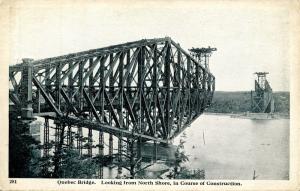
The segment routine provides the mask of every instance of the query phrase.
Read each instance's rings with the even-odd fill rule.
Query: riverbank
[[[249,111],[251,111],[251,95],[250,91],[230,92],[215,91],[212,102],[209,108],[207,108],[206,112],[219,113],[245,113]],[[277,113],[287,115],[290,113],[290,96],[289,92],[273,92],[274,102],[274,112]]]
[[[207,115],[216,115],[225,116],[229,116],[233,118],[237,118],[252,119],[270,119],[268,120],[275,119],[290,119],[290,118],[289,114],[283,113],[271,113],[273,114],[265,113],[252,113],[248,112],[232,113],[225,113],[209,112],[205,112],[202,114]]]

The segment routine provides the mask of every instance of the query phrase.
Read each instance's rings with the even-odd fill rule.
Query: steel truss
[[[255,113],[273,113],[274,111],[274,101],[272,89],[267,79],[266,80],[266,75],[270,73],[267,72],[256,72],[257,78],[255,81],[255,90],[253,91],[251,91],[251,111]]]
[[[210,103],[213,95],[215,83],[215,77],[205,68],[171,39],[167,38],[144,40],[71,54],[57,57],[34,61],[28,59],[21,63],[10,67],[9,74],[12,89],[9,91],[10,99],[19,109],[32,107],[34,114],[60,120],[68,124],[111,133],[117,136],[130,136],[134,135],[146,140],[152,140],[160,142],[166,142],[176,136],[201,114]]]
[[[10,90],[9,95],[11,106],[24,120],[34,120],[34,116],[45,117],[44,136],[44,155],[49,156],[49,119],[55,120],[55,151],[59,157],[65,136],[68,148],[76,148],[82,156],[83,152],[83,127],[88,129],[87,155],[92,158],[93,152],[93,131],[98,131],[98,154],[103,157],[104,139],[104,133],[109,133],[109,157],[113,158],[113,137],[118,138],[118,174],[122,173],[122,163],[126,163],[120,154],[128,152],[129,148],[133,149],[136,140],[138,145],[145,141],[152,141],[155,146],[153,150],[155,156],[157,143],[168,143],[200,116],[206,108],[210,105],[215,87],[215,78],[210,72],[207,66],[208,59],[204,59],[204,63],[200,63],[202,59],[198,61],[170,38],[166,38],[143,40],[56,57],[39,60],[23,59],[23,63],[10,66],[9,71]],[[138,146],[136,154],[140,162],[141,148]],[[103,178],[103,170],[101,167],[98,173],[99,178]],[[76,129],[76,136],[74,141],[72,133]],[[131,157],[130,161],[131,167],[135,160]],[[58,157],[55,164],[59,164]],[[55,172],[59,171],[55,167]]]

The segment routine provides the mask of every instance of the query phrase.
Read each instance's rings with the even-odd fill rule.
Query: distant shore
[[[206,110],[206,112],[219,113],[217,114],[222,113],[226,115],[233,113],[234,114],[242,114],[251,111],[252,106],[251,105],[251,93],[246,91],[242,92],[222,92],[216,91],[214,94],[212,101],[210,105]],[[290,110],[290,97],[289,92],[273,92],[274,102],[275,102],[274,107],[274,113],[277,115],[282,116],[284,117],[289,116]]]
[[[247,112],[233,113],[225,113],[209,112],[205,112],[202,114],[207,115],[216,115],[229,116],[233,118],[239,118],[256,119],[290,119],[290,118],[289,114],[283,113],[276,113],[276,112],[272,114],[264,113],[251,113]]]

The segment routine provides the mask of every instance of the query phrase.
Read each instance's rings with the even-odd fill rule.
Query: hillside
[[[250,91],[231,92],[215,91],[211,106],[205,111],[207,112],[222,113],[238,113],[250,111],[251,105],[251,95]],[[290,100],[289,96],[290,96],[289,92],[274,92],[275,108],[275,112],[278,113],[289,114],[290,108]]]

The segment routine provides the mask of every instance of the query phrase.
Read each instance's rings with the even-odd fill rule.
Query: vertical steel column
[[[180,49],[178,47],[177,52],[178,67],[179,69],[178,73],[179,77],[179,81],[178,88],[182,96],[183,94],[184,96],[184,91],[183,93],[184,87],[184,72],[182,68],[183,68],[183,66],[181,62],[182,60],[182,54]],[[181,131],[183,115],[184,115],[183,108],[184,107],[182,101],[182,99],[180,99],[179,102],[178,109],[179,107],[178,112],[179,117],[177,125],[177,131],[179,132]],[[180,79],[180,75],[182,78],[183,79]],[[181,75],[180,74],[181,72]]]
[[[208,96],[207,94],[208,98],[207,104],[210,104],[211,96],[211,76],[212,75],[208,74],[207,84],[208,88],[207,86]]]
[[[112,72],[109,77],[109,90],[111,97],[114,93],[114,87],[113,76],[113,72]],[[112,158],[113,156],[113,136],[110,132],[109,137],[109,157]],[[110,54],[109,66],[111,66],[113,62],[113,54]],[[110,111],[109,118],[109,123],[111,127],[112,125],[112,121],[113,121],[111,112]]]
[[[125,154],[130,155],[130,147],[129,140],[130,142],[130,137],[126,137],[126,142],[124,146],[125,147],[124,150],[125,150],[124,153],[127,153]],[[124,121],[125,126],[123,127],[126,128],[128,131],[130,123],[129,114],[126,110],[125,112],[125,116]],[[125,93],[124,91],[123,93]]]
[[[78,79],[79,95],[79,107],[81,112],[83,109],[84,100],[83,95],[83,87],[84,89],[83,79],[84,65],[85,61],[81,61],[79,64],[78,75]],[[78,131],[77,148],[79,152],[80,155],[82,155],[82,140],[83,136],[82,131],[82,127],[80,126],[78,126]]]
[[[41,107],[40,109],[41,103],[40,104],[41,100],[40,98],[41,96],[40,88],[39,90],[38,88],[37,93],[37,103],[38,107],[37,111],[38,109],[37,113],[40,113],[40,111]],[[39,80],[41,83],[41,78],[42,74],[40,73],[38,74]]]
[[[99,151],[98,151],[100,159],[101,159],[101,161],[99,165],[99,178],[102,179],[103,177],[103,158],[104,152],[103,154],[104,145],[103,132],[101,131],[99,131],[99,139],[98,137],[99,141],[98,139],[99,143]]]
[[[254,109],[253,104],[253,91],[251,89],[251,111],[255,110]]]
[[[79,155],[82,155],[82,127],[79,127],[78,125],[77,130],[77,149],[79,153]]]
[[[212,77],[209,73],[208,78],[208,90],[210,94],[211,91],[211,85]]]
[[[113,134],[110,133],[109,136],[109,156],[112,160],[113,158]]]
[[[208,104],[211,99],[210,96],[211,98],[211,74],[208,74],[207,77],[207,84],[208,100]],[[207,71],[209,72],[209,55],[210,57],[209,53],[205,53],[205,63]]]
[[[46,65],[45,72],[45,87],[47,92],[49,92],[51,89],[51,85],[50,74],[51,76],[50,70],[50,66],[48,65]]]
[[[91,128],[89,126],[88,131],[88,156],[91,157],[92,157],[93,145],[93,132]],[[89,76],[89,95],[91,99],[93,96],[94,88],[93,84],[94,82],[93,75],[93,71],[92,71]],[[89,61],[89,70],[93,70],[92,68],[93,62],[93,58],[90,58]],[[93,114],[90,110],[90,117],[91,119],[93,118]]]
[[[154,137],[158,137],[157,132],[157,85],[158,81],[157,76],[157,60],[158,62],[157,53],[157,47],[156,43],[153,47],[153,78],[152,82],[153,94],[153,114],[153,123],[154,133]],[[156,162],[157,160],[157,143],[158,142],[154,141],[153,154],[153,162]]]
[[[49,143],[49,120],[46,116],[44,123],[44,129],[43,144],[44,142],[43,147],[43,158],[47,160],[45,162],[43,166],[42,164],[42,173],[44,174],[48,172],[49,166],[50,165],[48,165],[50,161],[48,157],[49,157],[50,144]]]
[[[57,119],[55,122],[55,152],[58,152],[58,147],[60,140],[60,135],[61,131],[60,133],[61,128],[60,123]]]
[[[92,157],[92,153],[93,139],[92,129],[90,128],[88,128],[88,156],[91,157]]]
[[[100,77],[99,90],[101,91],[100,94],[100,110],[101,120],[103,123],[105,118],[104,103],[104,97],[105,85],[106,82],[104,80],[105,60],[106,59],[101,59],[100,62]],[[99,143],[99,156],[101,159],[101,160],[103,159],[104,141],[103,133],[100,129],[99,134],[99,141],[98,139]],[[101,161],[101,163],[99,165],[99,178],[102,179],[103,177],[103,161]]]
[[[188,117],[187,121],[190,121],[191,119],[191,59],[188,55],[187,58],[187,84],[188,88],[187,86],[188,103],[187,102],[188,110]]]
[[[55,84],[55,89],[56,93],[55,96],[55,101],[58,109],[60,109],[61,105],[61,98],[60,94],[61,88],[61,65],[60,63],[56,66],[55,79],[56,77]],[[61,129],[61,125],[57,119],[56,124],[56,131],[55,135],[56,147],[56,152],[58,152],[58,150],[60,139]]]
[[[73,74],[73,70],[69,73],[68,78],[68,95],[71,102],[73,102],[73,95],[72,95],[74,90],[74,86],[72,85],[74,85]],[[74,63],[70,62],[68,66],[69,68],[70,69]]]
[[[82,61],[79,63],[78,74],[78,79],[79,95],[79,106],[81,112],[83,109],[84,98],[83,97],[83,91],[84,87],[83,80],[84,61]]]
[[[56,74],[55,72],[56,78],[55,84],[56,92],[56,101],[55,99],[57,106],[57,108],[60,109],[61,105],[61,87],[62,89],[61,84],[61,72],[62,70],[60,62],[56,67]]]
[[[204,107],[206,107],[207,99],[207,86],[206,82],[207,78],[207,73],[204,69],[203,71],[203,80],[202,78],[203,82],[202,80],[203,86],[203,91],[204,95],[203,98],[204,100],[203,99],[204,105]]]
[[[119,101],[118,112],[120,127],[118,128],[123,129],[123,77],[124,53],[121,53],[119,63],[119,85],[118,83],[119,89]],[[119,175],[122,174],[122,167],[121,162],[122,164],[122,160],[123,148],[122,135],[121,132],[118,136],[118,173]]]
[[[170,77],[171,73],[170,69],[170,65],[171,59],[170,61],[171,51],[170,53],[171,46],[169,41],[166,41],[166,45],[164,46],[167,46],[166,54],[165,58],[164,69],[164,85],[166,96],[166,101],[164,106],[165,108],[165,123],[167,130],[167,134],[165,138],[166,139],[168,139],[170,135],[170,129],[171,131],[170,122],[170,101],[171,103],[170,94]]]
[[[215,90],[215,86],[216,80],[214,76],[213,79],[212,89],[213,93]]]
[[[131,49],[127,50],[126,57],[126,66],[127,70],[129,69],[130,61],[130,50]],[[129,120],[129,113],[127,109],[126,113],[126,117],[125,118],[126,122],[125,127],[128,131],[129,130],[130,120],[129,122],[130,118]],[[129,156],[131,154],[130,151],[130,139],[131,141],[130,137],[127,137],[127,146],[126,151],[127,149],[127,155]],[[128,94],[126,95],[130,94],[130,87],[126,84],[126,88],[125,88],[124,89],[123,94]],[[129,81],[127,77],[126,83]],[[123,83],[124,85],[124,80]],[[124,90],[126,89],[126,91]]]
[[[56,66],[55,79],[55,92],[56,90],[55,99],[56,105],[59,110],[60,108],[61,98],[60,94],[61,88],[61,65],[60,63]],[[56,147],[55,148],[56,152],[58,152],[58,148],[60,140],[60,133],[61,127],[59,122],[58,120],[56,121],[55,122],[56,127],[55,132],[55,143]]]
[[[138,126],[136,130],[138,133],[142,134],[144,129],[143,130],[144,123],[143,125],[144,115],[142,104],[142,98],[144,89],[144,61],[145,51],[145,47],[141,47],[140,50],[140,52],[138,54],[138,82],[139,100],[139,111],[138,122]],[[138,137],[137,144],[137,156],[139,162],[141,158],[141,148],[142,142],[140,137]],[[140,161],[137,165],[137,168],[140,168]]]
[[[209,70],[209,55],[206,53],[204,53],[205,61],[205,67],[207,70],[208,72]]]
[[[195,112],[197,116],[200,112],[200,99],[201,101],[200,94],[199,86],[200,74],[200,68],[199,64],[194,62],[196,69],[196,92],[195,90],[196,96],[196,108]]]
[[[73,74],[73,70],[69,73],[68,78],[68,95],[71,102],[73,101],[73,94],[72,96],[74,89],[74,85]],[[68,146],[70,148],[68,149],[73,148],[73,142],[72,127],[70,123],[68,126]],[[69,69],[74,65],[72,64],[76,64],[71,62],[68,65]]]
[[[72,139],[72,129],[71,124],[68,124],[67,139],[67,143],[68,149],[71,149],[72,147],[73,142]]]
[[[43,152],[44,151],[43,155],[44,157],[48,157],[49,155],[49,119],[47,118],[45,118],[44,127],[44,148]]]
[[[54,170],[53,175],[56,179],[57,178],[61,176],[61,172],[60,174],[59,169],[61,165],[62,152],[64,143],[64,137],[65,125],[64,123],[60,123],[60,121],[56,121],[56,126],[58,130],[58,135],[57,137],[58,141],[56,145],[56,150],[53,163],[54,163]]]

